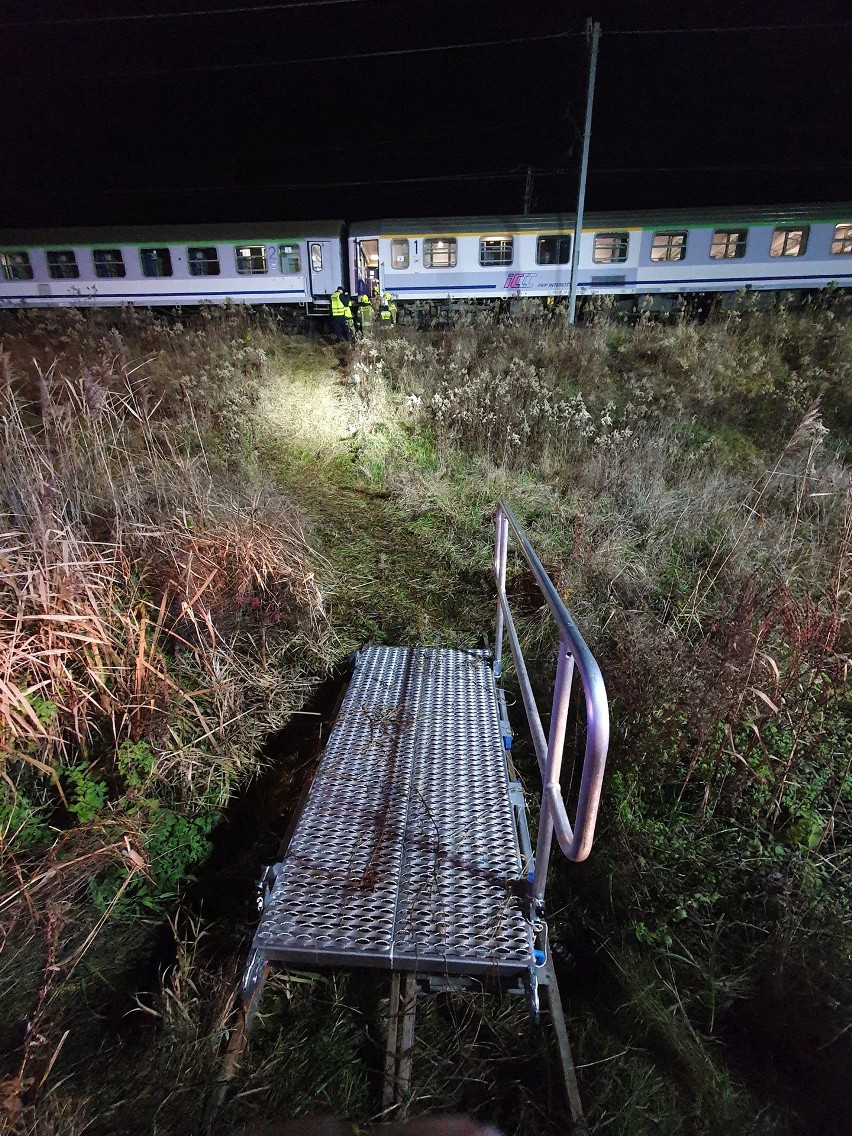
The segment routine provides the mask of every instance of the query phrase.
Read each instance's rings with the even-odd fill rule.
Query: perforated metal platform
[[[496,689],[489,659],[484,653],[445,649],[369,647],[361,652],[306,803],[266,903],[253,944],[259,958],[299,964],[365,966],[450,974],[510,976],[528,972],[533,963],[533,934],[521,908],[526,882],[512,805]]]

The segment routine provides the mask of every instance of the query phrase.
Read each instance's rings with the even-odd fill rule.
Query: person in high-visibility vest
[[[374,312],[370,298],[365,291],[359,296],[358,307],[358,311],[360,322],[362,332],[372,325]]]
[[[355,320],[353,310],[354,302],[351,297],[344,293],[345,303],[344,302],[347,333],[347,339],[351,341],[355,340]]]
[[[336,340],[341,341],[350,340],[351,336],[347,319],[348,307],[348,298],[340,285],[331,296],[331,316]]]
[[[383,292],[380,301],[380,320],[384,326],[388,326],[395,322],[397,310],[396,304],[390,292]]]

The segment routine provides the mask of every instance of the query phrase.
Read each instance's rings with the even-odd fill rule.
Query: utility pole
[[[574,237],[571,265],[568,321],[570,325],[575,324],[576,308],[577,275],[583,220],[592,113],[598,48],[601,31],[600,24],[587,18],[586,25],[586,35],[590,42],[589,74],[583,140],[583,145]]]
[[[524,198],[523,214],[526,216],[530,214],[533,186],[534,175],[532,166],[528,166],[527,171]]]

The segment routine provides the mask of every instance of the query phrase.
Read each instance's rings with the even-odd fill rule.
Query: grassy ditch
[[[7,326],[2,352],[2,544],[0,821],[3,931],[3,1046],[9,1056],[2,1096],[4,1114],[15,1130],[43,1129],[56,1110],[56,1131],[93,1123],[87,1109],[45,1094],[49,1073],[80,1072],[103,1043],[104,1009],[149,955],[161,925],[175,910],[188,880],[210,852],[210,838],[226,801],[256,772],[261,741],[299,706],[330,660],[327,623],[317,566],[292,505],[267,487],[257,470],[244,424],[263,374],[265,356],[249,314],[199,315],[192,329],[132,312],[117,322],[101,313],[53,313]]]
[[[849,556],[852,527],[847,447],[852,416],[852,320],[840,302],[797,311],[737,312],[706,322],[618,324],[604,312],[575,333],[536,313],[500,324],[474,317],[449,332],[376,334],[351,350],[289,335],[268,315],[198,312],[180,324],[143,315],[45,315],[5,326],[4,442],[6,638],[2,820],[8,1007],[3,1107],[19,1131],[112,1131],[144,1114],[148,1131],[183,1131],[199,1121],[227,1021],[247,924],[209,919],[181,895],[206,859],[216,818],[259,768],[262,737],[281,726],[335,660],[364,641],[476,644],[493,623],[489,525],[496,500],[508,496],[602,664],[613,704],[613,744],[598,842],[587,866],[553,865],[549,924],[572,1015],[581,1086],[593,1131],[780,1133],[848,1131],[850,932]],[[365,1121],[373,1115],[382,994],[357,981],[299,976],[274,984],[222,1122],[223,1131],[322,1108]],[[462,1107],[518,1133],[561,1130],[559,1095],[540,1080],[552,1056],[519,1007],[467,997],[424,1013],[415,1070],[415,1112]],[[555,642],[518,563],[510,579],[537,685],[546,698]],[[97,1001],[119,985],[140,992],[136,1033],[118,1032]],[[137,969],[168,917],[171,966],[143,995]]]

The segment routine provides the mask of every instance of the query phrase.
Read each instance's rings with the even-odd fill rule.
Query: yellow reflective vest
[[[332,316],[346,316],[348,309],[346,305],[344,305],[342,298],[342,293],[339,291],[335,291],[331,296],[331,310]]]

